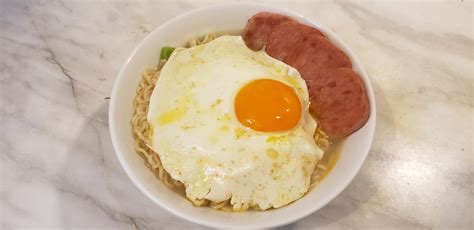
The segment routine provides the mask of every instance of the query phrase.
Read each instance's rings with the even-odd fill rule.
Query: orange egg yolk
[[[238,120],[245,126],[257,131],[265,132],[282,131],[293,128],[299,121],[301,113],[301,103],[293,88],[281,82],[270,79],[260,79],[249,83],[240,89],[235,99],[235,110]]]

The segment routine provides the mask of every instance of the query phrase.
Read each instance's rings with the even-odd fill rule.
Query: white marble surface
[[[119,69],[133,49],[150,31],[172,17],[199,6],[213,4],[218,1],[145,1],[53,0],[49,1],[17,0],[0,0],[0,153],[1,175],[0,202],[0,229],[38,228],[99,229],[198,229],[202,227],[175,217],[149,201],[130,181],[118,163],[110,142],[107,117],[108,97]],[[474,28],[473,1],[398,1],[371,3],[289,1],[272,1],[272,5],[288,8],[326,25],[342,37],[354,50],[365,66],[375,90],[378,110],[376,134],[371,151],[359,174],[343,193],[318,212],[282,229],[316,228],[333,229],[401,228],[420,229],[474,229],[474,177],[473,130]]]

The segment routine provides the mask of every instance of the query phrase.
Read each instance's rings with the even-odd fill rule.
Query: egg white
[[[186,188],[186,196],[193,201],[204,199],[219,202],[230,199],[235,210],[245,206],[258,206],[261,210],[280,207],[300,198],[309,190],[310,178],[317,162],[321,159],[323,152],[315,143],[313,135],[317,125],[308,112],[309,101],[307,87],[297,70],[269,56],[263,51],[255,52],[247,48],[240,36],[223,36],[206,44],[186,49],[182,48],[176,49],[162,70],[151,97],[147,119],[153,129],[150,140],[152,149],[158,153],[164,168],[174,179],[182,182]],[[251,81],[264,78],[278,80],[294,88],[302,104],[302,112],[300,122],[293,129],[283,132],[262,133],[245,127],[237,120],[234,110],[234,98],[240,88]]]

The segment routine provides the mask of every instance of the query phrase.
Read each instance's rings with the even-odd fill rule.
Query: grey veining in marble
[[[152,30],[170,18],[197,7],[225,1],[180,1],[18,0],[0,0],[0,188],[0,229],[28,228],[33,229],[86,229],[198,229],[202,227],[175,217],[151,202],[135,188],[120,166],[114,154],[110,140],[107,121],[108,97],[119,69],[136,45]],[[376,94],[378,115],[376,134],[370,153],[360,172],[344,192],[317,213],[280,229],[316,228],[333,229],[403,229],[474,229],[474,155],[472,146],[474,125],[473,98],[474,63],[474,4],[470,1],[448,1],[390,1],[353,3],[340,1],[273,1],[268,3],[292,10],[324,24],[340,35],[362,61],[371,79]]]

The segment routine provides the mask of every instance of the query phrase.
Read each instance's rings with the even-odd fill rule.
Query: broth
[[[327,168],[326,170],[323,170],[319,168],[315,169],[318,171],[316,175],[320,177],[316,180],[318,180],[318,183],[322,181],[330,172],[336,164],[340,156],[344,143],[344,139],[340,140],[337,140],[332,142],[327,151],[324,153],[323,157],[319,163],[321,165]]]

